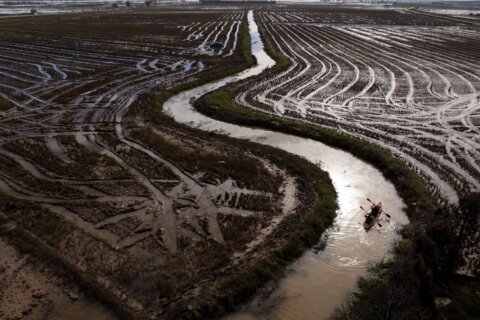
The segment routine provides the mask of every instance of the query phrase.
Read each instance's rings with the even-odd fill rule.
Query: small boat
[[[376,224],[374,223],[378,223],[381,228],[381,224],[379,223],[380,217],[382,213],[382,202],[377,203],[379,204],[374,204],[372,207],[370,212],[365,215],[365,220],[363,224],[364,229],[368,231],[371,228]]]
[[[377,217],[373,217],[372,218],[371,213],[370,213],[365,216],[365,220],[363,224],[364,229],[368,231],[370,229],[376,224],[374,223],[378,223],[380,216],[380,215],[375,216]]]

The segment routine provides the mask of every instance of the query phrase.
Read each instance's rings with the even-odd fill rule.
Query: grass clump
[[[240,49],[241,55],[245,61],[246,65],[251,66],[255,64],[256,60],[254,56],[252,55],[251,50],[251,40],[249,34],[249,28],[247,23],[242,23],[242,25],[240,29]]]
[[[268,51],[269,55],[276,61],[275,67],[274,65],[270,70],[270,72],[278,73],[285,69],[290,65],[290,61],[287,57],[280,53],[276,51]]]
[[[451,299],[451,302],[445,306],[440,308],[440,310],[447,319],[466,320],[476,320],[480,319],[480,284],[479,280],[474,286],[461,280],[452,278],[442,284],[442,291],[443,295]]]

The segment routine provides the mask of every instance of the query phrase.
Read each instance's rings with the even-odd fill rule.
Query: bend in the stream
[[[325,145],[317,141],[262,129],[255,129],[223,122],[206,117],[195,110],[191,102],[203,95],[228,84],[257,75],[275,64],[263,49],[263,45],[252,11],[248,11],[248,19],[252,51],[257,60],[257,65],[238,74],[177,94],[164,103],[164,110],[178,122],[203,130],[220,132],[229,136],[279,148],[291,153],[302,156],[313,163],[319,163],[322,169],[329,173],[338,195],[339,210],[333,226],[326,233],[328,239],[326,249],[320,252],[308,251],[292,266],[292,272],[280,283],[278,288],[267,298],[257,297],[241,311],[231,315],[229,319],[326,319],[336,307],[342,303],[347,293],[355,289],[356,280],[365,273],[369,264],[383,259],[389,252],[393,244],[399,237],[397,231],[398,227],[408,222],[404,209],[404,204],[392,184],[384,178],[379,170],[348,153]],[[359,205],[368,206],[367,197],[384,203],[392,217],[387,221],[382,221],[382,227],[366,232],[362,226],[363,215],[359,209]]]

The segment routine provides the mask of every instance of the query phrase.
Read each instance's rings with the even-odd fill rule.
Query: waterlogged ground
[[[101,289],[101,298],[139,319],[155,318],[184,309],[208,296],[224,281],[282,243],[292,228],[315,201],[312,179],[278,155],[244,143],[236,143],[179,126],[155,110],[155,92],[208,77],[241,69],[244,59],[239,52],[239,44],[246,31],[246,13],[241,10],[219,10],[183,11],[177,9],[121,11],[1,19],[0,27],[0,206],[3,241],[0,246],[12,251],[10,260],[2,262],[0,312],[1,319],[34,318],[44,313],[50,320],[82,315],[95,319],[108,319],[112,316],[99,306],[86,301],[74,281],[65,289],[54,271],[43,272],[45,260],[62,261],[68,272],[82,276],[82,287]],[[18,290],[19,279],[30,273],[28,267],[43,274],[41,280],[26,279],[26,290]],[[220,42],[219,47],[209,47],[212,42]]]
[[[315,200],[310,172],[303,171],[272,150],[189,129],[156,112],[155,92],[240,69],[244,60],[239,51],[246,28],[246,11],[239,8],[224,9],[212,7],[194,11],[176,7],[0,19],[0,214],[2,260],[0,264],[0,319],[33,319],[40,315],[53,319],[78,316],[105,320],[113,317],[105,308],[88,300],[70,274],[82,275],[82,288],[101,287],[102,297],[138,319],[181,316],[235,274],[281,244]],[[236,102],[251,109],[300,120],[348,133],[384,147],[414,167],[441,198],[454,202],[460,192],[479,189],[479,108],[478,29],[401,11],[293,7],[255,10],[255,17],[269,49],[281,52],[293,62],[286,70],[242,84]],[[363,200],[365,179],[346,184],[347,171],[337,167],[338,190],[360,190],[354,203],[342,198],[339,205],[348,204],[339,217],[349,223],[331,231],[330,248],[318,259],[310,251],[301,261],[341,276],[331,278],[341,281],[349,267],[360,275],[368,261],[382,257],[395,237],[396,223],[405,223],[401,202],[389,184],[373,196],[388,199],[396,211],[392,220],[384,222],[385,228],[366,236],[358,222],[357,205]],[[322,149],[315,141],[272,140],[260,135],[252,140],[284,147],[288,151],[312,149],[313,162],[322,161]],[[321,275],[307,272],[314,277],[291,277],[282,288],[302,291],[302,284]],[[350,232],[357,234],[362,260],[349,254],[356,247],[334,239],[348,239]],[[355,282],[353,275],[334,294],[336,304]],[[53,257],[67,267],[61,273],[44,262]],[[263,305],[246,311],[266,311],[284,291]],[[289,301],[284,306],[288,316],[296,313]],[[314,305],[316,301],[293,302],[293,306]],[[382,246],[370,246],[373,238],[381,239]]]
[[[67,319],[78,320],[83,319],[112,320],[116,319],[112,313],[98,303],[87,299],[76,286],[65,282],[59,277],[55,276],[55,270],[44,265],[39,265],[32,256],[23,254],[0,238],[0,282],[2,286],[0,290],[0,319],[18,319],[21,315],[25,319],[35,320],[40,319]]]
[[[201,114],[192,106],[192,101],[200,96],[228,84],[261,74],[268,68],[274,66],[274,61],[264,51],[264,45],[255,22],[253,12],[249,11],[248,16],[252,41],[252,51],[257,61],[257,65],[238,74],[180,93],[165,102],[164,109],[178,122],[207,131],[216,131],[232,137],[253,141],[260,144],[274,147],[302,157],[328,172],[337,193],[338,211],[332,227],[325,232],[313,250],[308,250],[292,267],[288,275],[277,284],[271,285],[237,313],[225,318],[242,320],[253,319],[326,319],[354,288],[358,277],[364,275],[369,264],[380,261],[388,256],[395,241],[399,238],[398,231],[408,220],[403,209],[404,205],[392,184],[385,179],[377,169],[345,152],[333,148],[316,141],[262,129],[245,127],[234,124],[222,122],[219,116],[217,121]],[[368,197],[384,200],[391,218],[382,218],[380,223],[367,233],[362,224],[364,213],[359,210],[359,204],[364,204]]]
[[[292,118],[352,135],[381,146],[405,161],[424,178],[434,193],[444,200],[455,202],[459,194],[480,189],[480,80],[479,55],[480,31],[477,26],[464,25],[435,18],[396,10],[298,7],[285,9],[257,10],[256,16],[269,48],[288,57],[293,62],[285,71],[258,79],[244,85],[235,99],[237,103],[245,107],[281,117]]]
[[[479,9],[457,8],[431,8],[427,7],[425,8],[421,7],[420,10],[425,12],[437,14],[448,15],[457,17],[466,18],[476,19],[480,18],[480,11]]]

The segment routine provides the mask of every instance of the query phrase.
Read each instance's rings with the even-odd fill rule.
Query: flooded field
[[[112,8],[112,2],[104,1],[80,1],[82,0],[74,1],[38,1],[32,0],[34,1],[0,1],[0,16],[7,15],[30,15],[33,8],[36,14],[53,14],[58,13],[81,12]]]
[[[178,6],[4,18],[0,19],[0,253],[0,319],[133,319],[204,318],[232,311],[238,305],[234,294],[251,297],[254,291],[237,280],[251,285],[248,272],[287,246],[318,206],[331,202],[330,211],[321,212],[330,226],[297,261],[272,273],[285,275],[227,319],[325,319],[340,305],[369,265],[390,256],[400,229],[408,223],[405,206],[394,187],[378,170],[350,154],[312,140],[261,129],[238,126],[206,117],[193,108],[192,103],[203,95],[229,84],[237,92],[232,101],[248,110],[328,128],[379,145],[407,163],[424,179],[439,202],[456,202],[460,193],[480,189],[480,94],[477,44],[480,39],[478,28],[399,10],[289,6],[257,8],[183,7]],[[362,206],[369,207],[368,198],[385,203],[386,216],[369,232],[364,231]],[[290,62],[283,70],[272,72],[274,55],[287,57]]]
[[[275,147],[303,157],[315,164],[320,164],[323,169],[329,173],[338,195],[339,206],[334,226],[323,235],[321,243],[325,250],[308,251],[292,268],[294,272],[285,279],[274,293],[266,298],[258,297],[244,310],[226,319],[326,319],[343,300],[346,294],[352,290],[358,277],[365,274],[368,265],[386,258],[394,242],[398,237],[397,231],[408,221],[403,210],[404,205],[393,187],[378,170],[348,154],[315,141],[275,132],[238,126],[211,119],[196,112],[190,104],[192,100],[227,84],[257,75],[267,68],[272,66],[274,62],[263,50],[263,42],[259,36],[252,12],[249,12],[249,19],[253,25],[250,29],[252,40],[252,51],[256,57],[258,65],[237,75],[181,93],[173,97],[164,104],[166,111],[173,116],[175,120],[203,130],[221,132],[233,137],[250,140],[258,143]],[[361,224],[363,216],[357,205],[365,202],[368,197],[383,199],[388,205],[392,218],[381,222],[383,226],[367,234]]]
[[[244,143],[234,143],[181,127],[154,109],[155,94],[181,84],[187,85],[200,79],[244,69],[246,63],[239,49],[240,43],[249,37],[245,11],[235,10],[176,11],[172,10],[138,11],[134,13],[112,12],[10,18],[1,20],[0,77],[0,186],[1,194],[0,209],[11,226],[5,236],[8,241],[15,242],[19,234],[36,239],[40,252],[53,252],[69,271],[84,278],[83,284],[94,288],[101,299],[121,308],[120,315],[127,313],[143,319],[163,314],[184,312],[188,304],[199,303],[225,281],[282,243],[289,233],[286,222],[309,211],[316,198],[312,185],[315,181],[278,155]],[[54,296],[49,296],[45,303],[35,308],[26,303],[8,315],[8,319],[53,308],[52,318],[57,311]],[[15,296],[5,296],[0,309],[7,311]],[[59,309],[75,313],[79,303]],[[217,48],[209,45],[221,41]],[[303,202],[296,200],[301,193]]]
[[[455,16],[456,17],[461,17],[466,18],[470,17],[473,18],[480,18],[480,9],[476,9],[458,8],[459,9],[453,8],[430,8],[426,7],[428,8],[420,8],[420,10],[425,12],[438,14]]]
[[[479,143],[480,107],[480,76],[478,47],[480,32],[476,27],[423,16],[384,10],[334,9],[323,8],[316,10],[297,9],[259,10],[257,16],[270,49],[282,54],[292,62],[284,72],[255,81],[255,87],[247,83],[235,99],[238,104],[254,110],[285,118],[295,119],[355,136],[383,147],[406,162],[427,181],[435,194],[449,202],[456,202],[459,194],[480,189]]]
[[[425,180],[439,201],[455,203],[458,195],[478,191],[479,176],[477,151],[479,115],[478,84],[478,68],[458,68],[463,64],[480,57],[474,51],[479,28],[466,25],[453,25],[449,22],[395,11],[321,8],[317,10],[298,8],[256,11],[257,21],[269,50],[285,55],[291,62],[283,71],[275,73],[266,72],[257,77],[231,85],[229,90],[219,91],[203,101],[215,104],[231,91],[236,92],[235,102],[237,106],[263,113],[276,118],[296,120],[323,127],[379,144],[410,164]],[[288,136],[242,129],[211,121],[184,109],[170,107],[176,119],[209,130],[216,130],[262,143],[271,144],[319,163],[330,173],[339,197],[340,210],[334,228],[324,235],[330,240],[324,251],[309,251],[292,267],[292,271],[272,293],[258,297],[229,319],[326,319],[342,301],[357,277],[364,273],[367,263],[383,259],[399,228],[406,221],[397,215],[395,223],[377,231],[384,233],[381,241],[370,233],[366,237],[355,216],[358,212],[358,203],[376,191],[369,189],[372,173],[365,169],[359,172],[369,172],[362,178],[355,179],[355,173],[347,169],[346,177],[338,177],[330,163],[342,162],[340,154],[330,158],[324,147],[309,145],[302,140]],[[452,109],[438,107],[451,105],[446,102],[442,103],[427,94],[436,96],[441,82],[443,92],[455,93],[450,98]],[[469,52],[452,61],[440,56],[443,64],[435,63],[435,54],[444,54],[450,50],[450,56],[456,55],[460,49]],[[226,111],[216,105],[207,111],[209,115],[220,109],[219,121],[224,116],[229,119],[230,106],[225,107]],[[470,147],[448,145],[444,142],[461,137],[468,140]],[[430,51],[428,55],[413,54],[425,46],[439,45],[447,48]],[[418,32],[423,29],[425,39],[406,36],[401,30]],[[244,108],[237,111],[239,123],[257,124],[252,118],[241,119]],[[342,183],[349,187],[359,186],[357,205],[351,190],[342,189]],[[386,192],[378,196],[391,204],[396,202]],[[426,60],[421,63],[411,58],[403,58],[402,53]],[[319,150],[323,157],[317,159],[313,150]],[[343,208],[342,198],[345,193],[348,204]],[[372,30],[377,28],[387,32],[382,35]],[[468,73],[462,74],[454,73],[450,68]],[[469,254],[471,261],[474,266],[475,254]],[[345,161],[340,168],[351,168]],[[462,156],[460,149],[468,161],[459,160]],[[429,36],[436,37],[439,41],[430,41]],[[466,44],[455,46],[448,41]],[[428,120],[429,113],[433,113],[433,120]],[[444,173],[442,166],[452,171]],[[460,120],[464,113],[468,120]],[[360,43],[353,45],[355,38]],[[402,212],[400,207],[393,212]],[[438,27],[425,27],[432,24]]]

